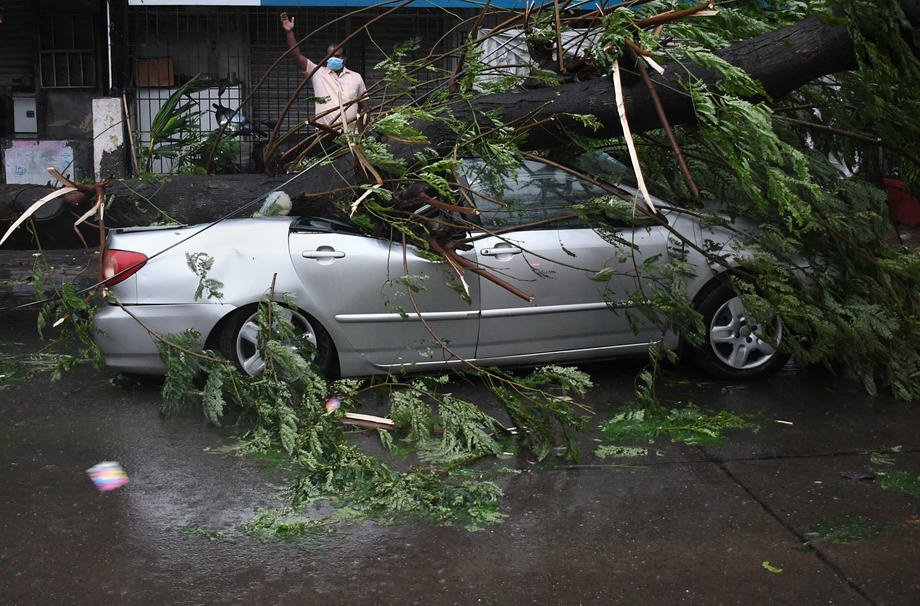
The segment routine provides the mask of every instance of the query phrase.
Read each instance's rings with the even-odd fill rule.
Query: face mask
[[[344,65],[344,60],[340,57],[330,57],[327,61],[327,66],[330,70],[334,71],[338,71],[342,69]]]

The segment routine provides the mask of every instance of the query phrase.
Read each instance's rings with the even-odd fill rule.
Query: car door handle
[[[480,250],[479,254],[485,256],[511,255],[516,254],[520,254],[523,252],[521,248],[510,246],[498,246],[494,248],[485,248]]]
[[[304,258],[321,259],[332,259],[345,257],[345,253],[342,251],[337,251],[331,248],[320,247],[322,248],[315,250],[306,250],[301,253]]]

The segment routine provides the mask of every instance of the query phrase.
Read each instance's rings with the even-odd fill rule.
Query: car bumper
[[[161,336],[181,333],[189,329],[197,331],[201,336],[197,347],[201,348],[211,331],[220,319],[233,310],[233,306],[210,304],[179,304],[175,305],[132,305],[126,307],[134,317],[118,306],[107,305],[99,309],[94,320],[94,338],[105,358],[108,366],[118,371],[142,374],[165,374],[166,369],[160,357],[157,342],[147,329]]]

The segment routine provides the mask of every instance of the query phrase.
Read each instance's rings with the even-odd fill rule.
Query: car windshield
[[[459,177],[462,184],[467,188],[480,214],[484,227],[505,228],[519,225],[557,227],[583,227],[583,222],[574,208],[585,208],[602,200],[606,204],[618,203],[619,199],[598,185],[555,166],[535,160],[525,160],[514,168],[497,169],[491,164],[479,158],[466,158],[461,165]],[[598,181],[615,185],[635,196],[636,189],[629,184],[635,181],[629,168],[603,152],[594,152],[581,155],[566,164]]]
[[[633,170],[603,151],[597,151],[584,153],[574,157],[569,163],[573,169],[574,168],[601,181],[614,185],[625,186],[631,191],[635,189],[637,184]]]
[[[483,159],[469,159],[464,162],[464,175],[482,219],[487,225],[502,226],[523,224],[565,217],[572,214],[571,206],[606,194],[602,189],[548,164],[526,159],[515,169],[497,172]]]

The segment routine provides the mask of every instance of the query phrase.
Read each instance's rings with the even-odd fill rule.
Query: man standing
[[[344,67],[346,56],[343,48],[330,44],[327,49],[328,59],[325,66],[318,66],[300,52],[294,32],[294,20],[284,12],[281,15],[281,25],[285,32],[288,45],[301,70],[310,79],[316,99],[314,122],[338,132],[355,130],[362,131],[366,123],[368,108],[365,83],[361,75]]]

